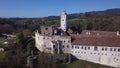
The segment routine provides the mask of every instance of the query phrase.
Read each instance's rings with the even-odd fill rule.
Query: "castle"
[[[114,67],[120,67],[120,34],[119,32],[115,32],[99,31],[91,31],[85,30],[80,34],[74,34],[70,33],[70,35],[67,31],[68,26],[67,17],[67,13],[64,11],[61,15],[61,19],[60,27],[52,26],[41,26],[41,32],[37,31],[35,33],[35,44],[38,50],[40,50],[42,52],[56,54],[64,53],[68,53],[72,55],[73,55],[74,58],[76,58],[89,61],[92,62],[97,63]]]

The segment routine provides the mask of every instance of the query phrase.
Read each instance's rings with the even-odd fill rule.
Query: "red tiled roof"
[[[117,34],[117,32],[113,32],[105,31],[93,31],[85,30],[81,33],[83,34],[87,34],[87,32],[90,32],[90,35],[97,35],[110,36],[116,36]]]
[[[78,35],[72,35],[70,36],[76,39],[72,42],[72,45],[79,45],[77,44],[82,45],[89,45],[102,46],[120,46],[120,34],[118,37],[116,33],[117,32],[106,32],[97,31],[95,32],[94,30],[92,35],[92,30],[90,34],[90,35],[85,34],[87,33],[83,33],[85,32],[84,30],[82,34]],[[96,33],[101,33],[99,35]]]

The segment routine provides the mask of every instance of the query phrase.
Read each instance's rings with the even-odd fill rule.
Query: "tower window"
[[[48,28],[45,28],[45,30],[48,30]]]
[[[64,19],[61,20],[64,21]]]

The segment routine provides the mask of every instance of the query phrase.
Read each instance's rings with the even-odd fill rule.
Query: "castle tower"
[[[67,14],[64,10],[64,12],[62,12],[61,17],[61,28],[64,33],[67,29]]]

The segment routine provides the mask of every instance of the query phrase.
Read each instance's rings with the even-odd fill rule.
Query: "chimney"
[[[117,36],[119,36],[120,34],[118,30],[117,32]]]

